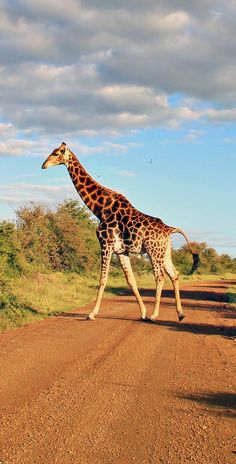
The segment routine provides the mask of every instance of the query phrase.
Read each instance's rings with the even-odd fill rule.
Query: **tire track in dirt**
[[[6,379],[2,382],[2,395],[1,448],[0,459],[4,464],[95,463],[103,464],[156,463],[173,464],[178,463],[233,464],[233,396],[234,383],[232,354],[235,342],[223,335],[231,330],[232,320],[223,318],[225,307],[208,306],[208,300],[186,299],[187,323],[177,324],[171,295],[167,294],[161,307],[160,321],[155,324],[142,323],[136,320],[138,308],[132,297],[125,297],[104,302],[101,317],[94,323],[83,321],[84,315],[74,313],[35,324],[4,335],[1,344],[3,356],[2,365],[5,375],[13,371],[10,386]],[[199,284],[193,287],[184,287],[196,295],[204,290],[210,296],[213,283]],[[147,293],[145,298],[148,309],[152,300]],[[27,365],[26,354],[31,354]]]

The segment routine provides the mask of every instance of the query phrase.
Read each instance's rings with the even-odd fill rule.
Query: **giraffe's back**
[[[148,215],[139,211],[131,205],[131,204],[122,194],[114,194],[112,204],[110,203],[104,212],[104,217],[101,221],[98,231],[99,238],[105,237],[114,242],[114,251],[117,253],[136,253],[138,254],[146,251],[146,245],[150,246],[152,244],[160,249],[165,247],[166,242],[166,238],[171,232],[173,228],[164,224],[162,220]]]

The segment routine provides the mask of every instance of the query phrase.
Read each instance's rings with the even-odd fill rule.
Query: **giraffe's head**
[[[56,166],[62,164],[68,165],[70,151],[66,144],[63,141],[62,143],[58,148],[54,149],[43,164],[41,169],[45,169],[51,166]]]

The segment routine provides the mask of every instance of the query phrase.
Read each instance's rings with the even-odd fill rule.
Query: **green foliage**
[[[5,221],[0,222],[0,273],[9,278],[36,272],[49,272],[53,271],[66,272],[73,272],[84,275],[99,272],[100,266],[100,247],[95,232],[97,225],[88,210],[79,201],[71,200],[60,203],[55,211],[46,209],[40,205],[32,204],[19,208],[16,212],[16,223]],[[236,259],[232,259],[227,254],[218,255],[215,250],[204,243],[193,243],[193,247],[200,254],[200,266],[197,272],[201,274],[214,274],[226,272],[231,273],[236,272]],[[188,275],[192,267],[192,256],[186,244],[181,248],[173,251],[173,259],[176,266],[182,274]],[[131,257],[135,274],[142,275],[151,271],[150,263],[145,256],[141,258]],[[119,263],[115,257],[112,262],[112,269],[114,273],[118,273]]]
[[[89,213],[78,201],[69,200],[59,205],[55,211],[49,210],[37,204],[33,204],[19,208],[16,212],[16,222],[4,221],[0,222],[0,326],[6,328],[10,326],[18,325],[24,320],[36,320],[39,316],[34,308],[34,300],[33,295],[37,290],[37,276],[52,275],[55,271],[87,275],[98,272],[100,267],[100,248],[95,233],[96,225]],[[32,280],[31,295],[26,290]],[[65,293],[65,284],[63,289],[60,289],[61,294]],[[43,307],[47,303],[44,298]]]
[[[236,310],[236,287],[234,284],[234,286],[230,288],[228,292],[226,294],[226,301],[229,303],[234,305],[234,306]]]
[[[100,247],[97,240],[95,231],[97,226],[94,221],[93,221],[87,208],[81,206],[79,202],[74,200],[69,200],[59,205],[56,214],[54,214],[54,219],[56,227],[55,231],[60,245],[61,266],[62,266],[60,270],[66,270],[71,272],[84,273],[89,272],[93,269],[98,269],[99,265],[100,251]]]
[[[85,208],[81,206],[78,201],[69,200],[59,205],[56,211],[46,210],[41,206],[32,204],[21,208],[16,211],[17,221],[17,236],[20,244],[21,252],[25,262],[25,270],[37,271],[64,271],[81,273],[85,273],[98,266],[99,258],[99,246],[97,242],[95,231],[96,225]]]
[[[48,212],[44,210],[44,208],[39,205],[30,204],[30,206],[26,206],[21,208],[16,211],[17,223],[17,234],[21,247],[21,251],[28,265],[26,265],[27,269],[39,268],[42,270],[50,269],[50,257],[51,249],[53,246],[53,238],[49,226]]]
[[[40,205],[32,204],[19,208],[16,212],[16,223],[5,221],[0,222],[0,273],[7,278],[38,272],[49,272],[53,271],[64,272],[73,272],[83,275],[100,272],[100,247],[95,232],[97,225],[88,210],[79,201],[70,200],[59,204],[55,211],[46,209]],[[200,254],[200,266],[197,272],[201,274],[216,274],[225,272],[232,273],[236,272],[236,259],[232,259],[227,254],[218,255],[215,250],[204,243],[193,243],[193,247]],[[192,267],[192,256],[186,244],[181,248],[173,251],[173,259],[176,266],[182,274],[188,275]],[[139,258],[135,257],[131,258],[134,271],[137,275],[142,275],[151,271],[151,266],[146,256]],[[115,257],[112,262],[112,269],[114,274],[118,273],[119,265],[118,261]]]
[[[195,251],[199,254],[200,260],[200,265],[197,271],[197,274],[209,274],[232,273],[236,273],[236,258],[232,259],[227,255],[218,255],[215,249],[208,246],[205,242],[201,243],[193,242],[192,244]],[[173,250],[172,256],[175,264],[182,274],[188,275],[191,269],[192,265],[192,254],[190,253],[188,245],[183,245],[179,250]]]
[[[21,269],[20,244],[17,238],[16,226],[12,223],[7,221],[2,221],[0,224],[0,273],[4,274],[7,276],[13,276],[20,273]]]
[[[24,321],[28,321],[30,319],[28,314],[32,311],[24,305],[13,292],[11,286],[11,281],[4,273],[2,268],[0,271],[0,330],[4,330],[10,327],[14,327],[18,325],[22,325]],[[8,271],[8,266],[6,266],[6,270]]]
[[[152,269],[151,264],[147,256],[148,255],[141,256],[131,255],[130,258],[132,268],[136,276],[142,276],[149,273],[152,273]],[[113,255],[111,263],[111,268],[110,273],[111,273],[113,277],[119,276],[123,274],[123,272],[121,269],[118,259],[116,255]]]

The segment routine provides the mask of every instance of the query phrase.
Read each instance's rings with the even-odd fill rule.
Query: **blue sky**
[[[236,5],[233,0],[186,2],[178,0],[137,0],[110,2],[99,0],[64,0],[13,1],[9,2],[0,0],[0,26],[2,33],[0,50],[0,218],[14,218],[14,209],[31,201],[37,202],[53,207],[65,198],[78,198],[64,166],[41,171],[41,164],[51,151],[63,141],[75,152],[86,169],[101,183],[126,195],[136,208],[158,217],[168,224],[183,228],[193,240],[206,242],[219,252],[236,256],[235,174],[236,170],[236,50],[234,40],[236,25]]]

